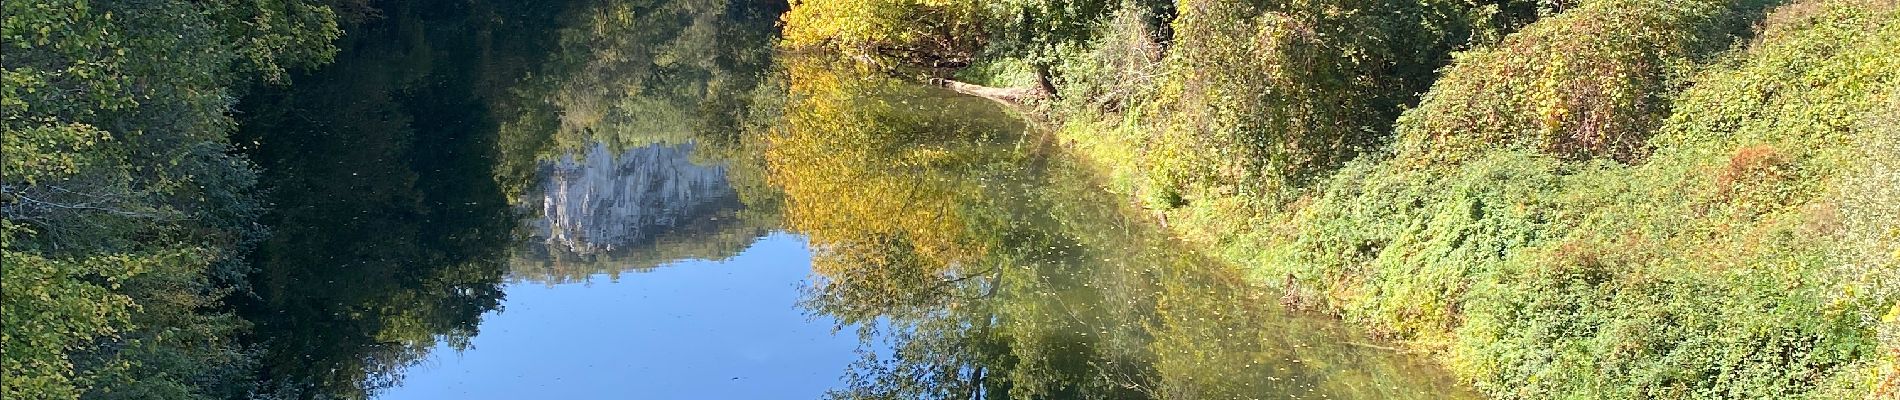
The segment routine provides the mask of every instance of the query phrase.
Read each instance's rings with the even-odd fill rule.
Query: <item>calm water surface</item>
[[[379,396],[387,399],[652,398],[819,398],[833,385],[842,369],[855,359],[856,337],[833,334],[829,321],[813,321],[797,308],[798,286],[808,275],[810,254],[802,238],[784,233],[764,237],[739,254],[722,262],[684,260],[618,278],[596,275],[591,283],[550,284],[524,281],[506,285],[505,311],[485,316],[470,349],[459,352],[447,345],[437,346],[428,359],[410,369],[403,384]]]
[[[1274,295],[1244,282],[1240,272],[1190,253],[1126,209],[1126,196],[1109,193],[1055,144],[994,103],[868,74],[832,61],[773,55],[773,24],[784,3],[699,0],[502,2],[476,1],[404,2],[350,31],[334,64],[296,76],[292,86],[261,88],[242,101],[241,141],[262,169],[273,211],[263,219],[274,235],[255,249],[251,296],[240,299],[262,357],[270,394],[286,398],[470,399],[561,398],[1250,398],[1433,399],[1470,396],[1424,360],[1393,353],[1328,319],[1283,312]]]

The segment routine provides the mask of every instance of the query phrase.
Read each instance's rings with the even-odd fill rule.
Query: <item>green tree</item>
[[[235,255],[254,234],[247,223],[256,206],[246,193],[254,178],[249,164],[228,154],[232,89],[256,80],[280,81],[288,69],[321,64],[335,51],[328,43],[340,34],[327,5],[298,1],[260,3],[171,1],[127,2],[6,2],[0,29],[0,130],[4,130],[4,174],[0,178],[0,213],[4,214],[5,283],[5,376],[0,391],[7,398],[183,398],[232,396],[245,390],[244,356],[230,336],[244,325],[214,305],[243,273]]]

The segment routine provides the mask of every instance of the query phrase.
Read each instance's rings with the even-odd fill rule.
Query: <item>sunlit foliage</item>
[[[1757,2],[1554,2],[1537,5],[1540,17],[1516,33],[1507,28],[1493,45],[1474,24],[1474,47],[1434,77],[1423,104],[1398,117],[1355,123],[1397,129],[1396,142],[1364,152],[1335,172],[1317,168],[1293,175],[1316,183],[1270,203],[1244,200],[1261,192],[1231,191],[1204,181],[1273,186],[1272,176],[1250,177],[1233,164],[1261,162],[1231,141],[1198,140],[1208,129],[1165,130],[1184,113],[1217,108],[1236,95],[1154,116],[1141,111],[1167,99],[1140,91],[1124,107],[1064,107],[1071,119],[1060,133],[1109,170],[1117,189],[1141,196],[1181,235],[1253,268],[1255,279],[1284,289],[1284,303],[1330,311],[1437,354],[1455,371],[1490,395],[1506,398],[1878,398],[1893,394],[1895,237],[1891,231],[1890,136],[1896,91],[1895,4],[1883,1],[1815,0],[1779,6]],[[1181,25],[1199,11],[1183,8],[1167,60],[1179,59],[1196,41]],[[1270,75],[1235,80],[1227,94],[1276,87]],[[1234,106],[1236,112],[1257,112],[1271,107]]]
[[[860,59],[874,61],[889,59],[929,65],[944,62],[965,62],[983,44],[986,37],[984,22],[987,16],[984,2],[969,0],[800,0],[792,3],[792,9],[783,16],[783,39],[792,48],[815,48],[841,52]]]
[[[1508,146],[1523,147],[1569,159],[1600,157],[1632,162],[1648,151],[1647,139],[1669,113],[1671,98],[1700,60],[1729,47],[1768,1],[1683,1],[1609,0],[1587,1],[1513,35],[1494,46],[1461,53],[1456,61],[1433,86],[1425,101],[1399,121],[1401,156],[1456,161],[1481,149]]]
[[[1208,0],[1163,6],[1131,0],[1097,22],[1082,44],[1068,46],[1054,76],[1062,104],[1056,111],[1078,119],[1103,119],[1121,126],[1118,134],[1139,143],[1120,157],[1140,157],[1146,169],[1137,189],[1150,207],[1173,208],[1199,201],[1238,201],[1275,205],[1297,197],[1297,191],[1359,155],[1383,151],[1392,134],[1391,121],[1429,87],[1454,50],[1487,44],[1564,5],[1530,1],[1470,2],[1340,1],[1297,2]]]
[[[1216,153],[1177,152],[1202,155],[1177,162],[1187,171],[1169,172],[1190,184],[1223,186],[1247,197],[1269,195],[1283,182],[1294,183],[1383,145],[1391,119],[1431,82],[1432,72],[1467,35],[1457,10],[1450,2],[1360,1],[1279,3],[1220,0],[1185,1],[1173,26],[1174,42],[1169,55],[1170,78],[1163,83],[1162,103],[1155,112],[1166,121],[1161,131],[1171,142]]]
[[[1837,245],[1836,255],[1842,261],[1835,272],[1847,282],[1839,298],[1900,298],[1900,261],[1900,226],[1885,221],[1900,221],[1900,195],[1900,95],[1889,97],[1887,111],[1866,120],[1868,134],[1856,140],[1854,145],[1862,150],[1856,157],[1868,160],[1865,169],[1853,172],[1844,180],[1842,192],[1852,194],[1841,199],[1842,238]],[[1900,304],[1893,304],[1886,313],[1874,318],[1878,325],[1881,347],[1875,351],[1886,353],[1861,375],[1847,374],[1843,378],[1864,380],[1853,384],[1871,388],[1874,397],[1900,395]]]
[[[1112,0],[1063,1],[1041,0],[975,1],[966,0],[810,0],[793,2],[791,11],[784,15],[784,43],[789,50],[830,52],[887,71],[922,68],[939,79],[980,62],[1018,62],[1029,66],[1030,84],[1047,93],[1055,90],[1053,71],[1067,50],[1083,45],[1096,35],[1098,26],[1122,6],[1137,3],[1161,7],[1164,2],[1147,0],[1126,1]],[[961,78],[992,84],[990,77],[962,74]]]
[[[1264,230],[1228,251],[1247,252],[1268,282],[1282,282],[1296,295],[1430,348],[1444,346],[1451,366],[1494,396],[1509,398],[1726,398],[1857,397],[1866,392],[1878,356],[1875,325],[1897,300],[1891,292],[1892,262],[1865,255],[1888,246],[1860,221],[1882,220],[1871,208],[1841,205],[1893,201],[1863,185],[1837,189],[1841,179],[1874,179],[1884,156],[1866,154],[1855,147],[1876,139],[1895,86],[1892,5],[1852,1],[1813,1],[1776,9],[1748,50],[1720,57],[1679,94],[1661,93],[1674,105],[1639,130],[1655,152],[1637,167],[1602,161],[1565,162],[1577,154],[1541,146],[1424,147],[1432,151],[1465,152],[1458,163],[1420,165],[1401,148],[1397,159],[1356,164],[1333,176],[1323,192],[1271,226],[1298,226],[1300,230]],[[1842,247],[1836,234],[1862,238]],[[1545,28],[1534,26],[1519,35],[1536,35]],[[1566,23],[1560,16],[1537,24]]]

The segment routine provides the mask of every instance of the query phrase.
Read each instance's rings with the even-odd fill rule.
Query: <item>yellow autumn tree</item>
[[[971,0],[806,0],[793,2],[791,10],[782,17],[784,44],[794,49],[821,49],[841,52],[849,56],[866,60],[895,59],[918,64],[927,64],[954,59],[966,59],[984,42],[983,17],[986,13],[985,3]]]

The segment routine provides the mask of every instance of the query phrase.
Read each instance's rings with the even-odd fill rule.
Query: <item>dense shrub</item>
[[[933,78],[944,78],[951,72],[985,62],[995,64],[1018,62],[1029,66],[1039,90],[1054,92],[1053,69],[1067,55],[1065,50],[1091,42],[1100,25],[1121,8],[1167,8],[1167,2],[1154,0],[1014,0],[992,1],[951,0],[886,0],[868,1],[806,0],[793,2],[791,11],[783,17],[785,47],[800,50],[821,50],[840,54],[892,71],[913,68],[927,69]]]
[[[1891,119],[1893,90],[1900,83],[1892,3],[1840,0],[1804,2],[1777,10],[1749,50],[1725,57],[1692,78],[1693,85],[1672,97],[1674,113],[1653,122],[1655,154],[1639,167],[1600,161],[1562,162],[1576,154],[1540,147],[1464,151],[1458,165],[1420,167],[1414,158],[1352,165],[1331,178],[1324,193],[1300,206],[1294,215],[1228,250],[1251,257],[1266,280],[1427,348],[1442,348],[1454,369],[1494,396],[1505,398],[1830,398],[1871,396],[1887,378],[1892,339],[1882,344],[1878,328],[1895,305],[1891,232],[1892,208],[1891,178],[1892,146],[1878,146]]]
[[[964,63],[987,42],[986,19],[989,15],[981,3],[964,0],[802,0],[793,2],[791,10],[783,16],[783,39],[788,47],[796,49],[819,49],[841,53],[863,61],[929,65]]]
[[[1400,117],[1390,155],[1347,162],[1336,173],[1314,168],[1296,175],[1319,183],[1278,206],[1239,206],[1192,182],[1269,179],[1235,174],[1234,164],[1262,161],[1215,135],[1222,123],[1156,133],[1196,110],[1266,113],[1272,103],[1247,103],[1230,88],[1208,101],[1159,113],[1163,124],[1140,116],[1070,123],[1061,134],[1110,169],[1121,190],[1151,195],[1151,204],[1177,206],[1169,185],[1211,194],[1165,215],[1175,230],[1252,269],[1257,280],[1286,289],[1285,303],[1329,310],[1420,348],[1438,351],[1453,370],[1489,394],[1503,398],[1885,398],[1895,394],[1900,264],[1900,233],[1890,223],[1900,217],[1894,134],[1900,102],[1900,13],[1891,1],[1809,0],[1760,13],[1761,3],[1590,1],[1536,22],[1498,44],[1459,55],[1420,106]],[[1198,65],[1187,79],[1205,88],[1242,87],[1218,82],[1273,82],[1272,65],[1236,58]],[[1229,50],[1253,44],[1200,37],[1182,24],[1207,9],[1185,9],[1170,62],[1201,41]],[[1267,67],[1228,76],[1210,72],[1229,64]]]
[[[1410,110],[1397,126],[1401,137],[1397,150],[1405,157],[1452,161],[1482,149],[1500,145],[1521,146],[1571,159],[1606,157],[1630,162],[1647,152],[1646,140],[1669,111],[1669,100],[1698,61],[1728,47],[1735,35],[1759,14],[1760,1],[1698,0],[1694,1],[1606,0],[1585,2],[1505,38],[1499,45],[1461,53],[1416,109]]]
[[[1516,250],[1546,241],[1574,218],[1574,212],[1563,207],[1571,199],[1565,192],[1589,167],[1566,166],[1551,157],[1520,151],[1491,152],[1452,171],[1397,168],[1393,162],[1357,162],[1330,178],[1324,192],[1286,217],[1285,229],[1267,229],[1261,241],[1270,245],[1252,252],[1260,268],[1255,272],[1273,281],[1290,284],[1291,302],[1330,306],[1346,317],[1367,323],[1395,337],[1415,340],[1427,346],[1439,346],[1443,335],[1462,322],[1459,314],[1473,282],[1495,276]]]
[[[1331,169],[1358,154],[1379,148],[1386,139],[1390,120],[1429,84],[1434,71],[1470,34],[1461,10],[1450,2],[1334,1],[1281,3],[1220,0],[1198,0],[1183,3],[1173,27],[1174,37],[1162,99],[1154,112],[1167,120],[1163,135],[1196,149],[1195,170],[1185,172],[1187,182],[1207,182],[1216,187],[1239,186],[1238,192],[1256,196]]]
[[[1073,113],[1122,112],[1132,105],[1144,104],[1152,99],[1152,94],[1165,74],[1163,43],[1168,37],[1168,21],[1159,19],[1172,11],[1141,7],[1122,7],[1096,29],[1088,43],[1065,48],[1066,53],[1054,73],[1061,103],[1058,108]]]
[[[1146,165],[1130,187],[1155,208],[1174,208],[1199,201],[1276,206],[1291,199],[1313,181],[1361,154],[1380,151],[1390,139],[1392,120],[1423,93],[1455,50],[1490,42],[1543,16],[1566,8],[1563,1],[1333,1],[1291,2],[1209,0],[1181,2],[1169,7],[1144,6],[1146,1],[1125,5],[1103,23],[1088,44],[1069,48],[1056,76],[1062,97],[1055,111],[1071,120],[1110,121],[1119,127],[1089,134],[1099,140],[1130,143],[1114,153]],[[1154,22],[1171,18],[1172,24]]]
[[[1845,182],[1840,198],[1843,238],[1835,244],[1837,255],[1842,261],[1834,272],[1846,282],[1842,295],[1848,299],[1860,296],[1877,299],[1900,299],[1900,226],[1890,222],[1900,220],[1900,95],[1890,95],[1886,114],[1868,120],[1868,135],[1855,142],[1862,151],[1857,156],[1867,161],[1866,169],[1853,172]],[[1848,383],[1871,386],[1875,396],[1900,396],[1900,304],[1893,304],[1883,315],[1869,317],[1879,323],[1882,358],[1861,375],[1847,375]]]

